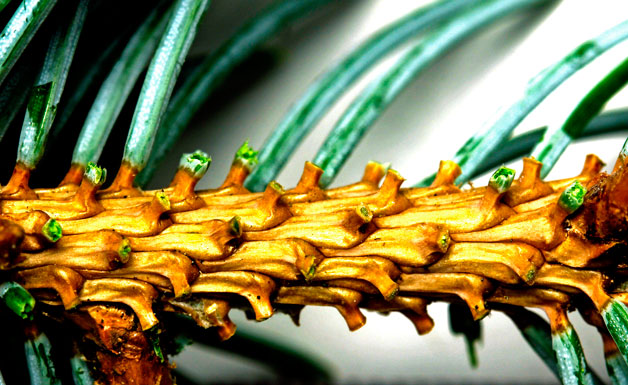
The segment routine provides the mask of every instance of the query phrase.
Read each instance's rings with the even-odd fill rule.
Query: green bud
[[[385,298],[388,301],[390,301],[394,299],[397,295],[400,289],[396,288]]]
[[[206,153],[198,150],[193,153],[187,153],[182,156],[179,163],[179,168],[185,170],[189,173],[194,177],[198,179],[202,178],[208,169],[211,164],[212,160]]]
[[[107,170],[98,166],[95,162],[88,162],[84,172],[84,176],[94,185],[99,186],[105,183],[107,174]]]
[[[537,273],[536,268],[531,268],[526,274],[525,282],[530,283],[532,283]]]
[[[0,285],[0,298],[2,298],[6,306],[10,309],[17,315],[23,319],[28,319],[32,318],[32,314],[35,304],[35,300],[29,292],[16,282],[6,282]]]
[[[275,181],[271,181],[269,184],[270,187],[277,192],[282,195],[285,194],[285,191],[282,185]]]
[[[159,325],[155,325],[155,326],[145,331],[147,337],[151,344],[154,352],[157,357],[163,363],[165,359],[161,346],[160,342],[159,333],[162,331],[159,329]]]
[[[303,277],[304,275],[305,280],[309,282],[314,276],[316,272],[316,265],[312,264],[308,270],[309,271],[302,271]]]
[[[170,210],[171,206],[170,201],[166,194],[162,191],[160,191],[156,193],[157,200],[158,199],[159,200],[161,204],[166,210]]]
[[[371,222],[373,215],[372,211],[366,206],[363,205],[358,207],[357,212],[359,216],[363,219],[365,223]]]
[[[260,152],[256,151],[250,147],[247,140],[243,144],[238,150],[235,155],[234,162],[235,164],[236,162],[240,163],[250,171],[258,162],[257,154]]]
[[[561,195],[558,202],[559,206],[561,207],[569,213],[572,213],[578,209],[582,205],[584,201],[584,197],[587,191],[585,187],[578,181],[575,181],[565,189]]]
[[[445,230],[440,236],[438,242],[439,247],[441,251],[445,252],[448,248],[451,240],[449,232]]]
[[[515,170],[502,166],[492,175],[489,181],[489,186],[494,189],[499,193],[503,193],[507,191],[510,187],[514,179],[515,174]]]
[[[118,253],[121,258],[122,262],[126,262],[132,250],[131,247],[129,240],[125,238],[122,242],[118,250]]]
[[[237,237],[240,237],[242,233],[241,225],[240,220],[241,222],[241,218],[238,216],[234,216],[229,222],[230,229],[232,234]]]
[[[62,228],[58,221],[54,219],[49,219],[44,225],[42,230],[43,235],[51,242],[57,242],[61,238],[63,233]]]

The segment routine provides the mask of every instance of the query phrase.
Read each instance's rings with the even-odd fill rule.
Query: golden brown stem
[[[311,279],[314,274],[317,265],[322,257],[316,248],[304,241],[296,239],[245,242],[233,255],[226,258],[214,261],[203,261],[198,264],[202,272],[234,271],[241,270],[258,272],[275,278],[287,280]]]
[[[366,166],[361,181],[350,185],[337,188],[333,188],[326,191],[327,195],[332,199],[336,199],[343,198],[361,196],[371,194],[377,190],[379,183],[386,173],[388,167],[380,163],[372,161],[369,161]]]
[[[17,163],[14,168],[12,175],[7,185],[3,187],[0,193],[0,198],[7,200],[18,199],[20,200],[37,199],[37,195],[29,186],[29,182],[31,170],[21,163]]]
[[[50,246],[51,242],[44,234],[44,226],[51,220],[50,216],[42,211],[35,210],[26,213],[6,214],[0,215],[0,219],[4,219],[9,220],[20,226],[24,231],[25,236],[23,241],[21,244],[21,250],[31,252],[40,251]]]
[[[548,286],[564,290],[575,289],[581,291],[588,296],[599,312],[603,309],[610,297],[604,290],[604,277],[600,272],[587,270],[577,270],[564,266],[546,263],[538,272],[535,285]]]
[[[191,288],[191,293],[230,293],[239,295],[245,298],[249,302],[255,313],[257,320],[263,320],[273,315],[273,308],[271,304],[270,297],[275,288],[275,284],[273,280],[267,276],[257,273],[241,271],[227,271],[214,273],[202,274],[196,279]]]
[[[323,281],[349,278],[367,281],[377,288],[384,298],[388,300],[394,298],[398,291],[398,285],[393,281],[398,277],[400,273],[393,263],[386,259],[377,257],[336,257],[324,259],[317,267],[314,275],[311,281]]]
[[[97,231],[104,229],[110,229],[124,235],[133,236],[146,236],[153,235],[158,233],[171,224],[171,221],[167,218],[162,218],[162,215],[170,209],[170,205],[169,201],[164,194],[157,193],[151,201],[128,209],[110,210],[102,212],[94,216],[88,218],[75,220],[61,221],[61,225],[65,233],[70,234],[78,234]]]
[[[166,310],[179,312],[189,316],[201,327],[207,329],[213,327],[217,328],[218,335],[222,341],[229,339],[236,332],[236,326],[229,318],[228,314],[231,308],[228,301],[222,300],[203,298],[189,298],[184,300],[172,299],[168,299],[165,305]],[[172,309],[168,308],[170,305]]]
[[[243,232],[244,231],[264,230],[275,226],[281,223],[291,216],[290,212],[287,206],[279,200],[285,193],[282,187],[277,182],[271,182],[261,197],[243,203],[232,205],[209,205],[196,210],[172,214],[172,218],[175,223],[195,223],[217,219],[225,221],[229,221],[235,216],[239,217]]]
[[[25,233],[23,228],[14,222],[7,219],[0,218],[0,271],[8,268],[12,265],[19,254],[20,249],[25,236]]]
[[[199,179],[190,174],[189,172],[183,169],[179,169],[176,173],[170,185],[173,190],[169,195],[171,203],[171,212],[178,212],[192,210],[205,206],[205,201],[196,195],[194,189]]]
[[[104,279],[87,280],[80,291],[79,298],[81,302],[102,302],[121,303],[130,307],[138,318],[143,331],[147,330],[158,324],[158,320],[152,310],[152,303],[157,297],[158,293],[150,284],[132,279],[114,278],[102,278]]]
[[[295,238],[302,239],[317,247],[336,248],[347,248],[354,247],[365,239],[375,228],[370,225],[372,214],[365,205],[355,209],[328,214],[311,216],[296,216],[286,220],[282,224],[268,230],[247,232],[243,233],[243,239],[249,241]]]
[[[250,173],[250,169],[246,166],[239,162],[235,161],[231,166],[229,172],[219,189],[225,189],[231,187],[235,187],[242,188],[243,191],[249,191],[243,188],[244,182]]]
[[[281,287],[278,292],[275,302],[281,304],[301,305],[324,306],[333,306],[338,310],[345,320],[350,330],[354,331],[362,327],[366,322],[366,318],[360,311],[358,306],[362,299],[362,295],[357,291],[341,288],[328,288],[313,286],[293,286],[291,287]]]
[[[380,189],[376,192],[372,194],[363,196],[342,198],[315,202],[297,203],[292,205],[290,209],[293,215],[298,216],[311,216],[349,210],[361,205],[366,205],[375,217],[399,213],[410,206],[410,203],[404,195],[400,194],[400,185],[404,180],[395,170],[389,170],[385,179]]]
[[[310,162],[306,162],[304,168],[302,175],[297,185],[292,189],[287,191],[285,195],[282,197],[282,201],[289,206],[290,206],[296,203],[300,203],[320,201],[328,199],[326,192],[319,187],[319,182],[323,173],[322,169]]]
[[[135,251],[148,251],[177,250],[193,258],[200,260],[218,260],[228,256],[233,251],[234,247],[228,243],[239,236],[235,231],[231,223],[220,220],[212,220],[214,221],[203,222],[199,224],[175,224],[170,226],[157,235],[145,237],[129,237],[131,248]]]
[[[452,185],[454,184],[456,178],[461,175],[462,171],[457,163],[450,160],[445,161],[440,162],[438,171],[434,180],[430,186],[432,188],[443,186]]]
[[[561,191],[578,179],[584,186],[588,186],[590,181],[592,181],[601,171],[605,164],[600,158],[593,154],[588,154],[585,159],[582,171],[579,175],[575,177],[552,181],[548,182],[548,185],[552,187],[554,191]]]
[[[55,291],[66,309],[74,308],[79,303],[78,292],[82,286],[84,281],[83,277],[79,273],[69,268],[60,266],[49,265],[31,269],[23,270],[17,273],[17,280],[22,286],[28,290],[38,290],[46,289]]]
[[[541,253],[533,247],[524,243],[482,243],[476,242],[470,243],[464,242],[453,244],[441,259],[427,269],[432,272],[447,273],[470,273],[494,279],[507,284],[517,284],[523,282],[527,284],[532,284],[535,278],[537,270],[544,262]]]
[[[121,165],[115,178],[111,185],[107,188],[100,191],[99,196],[101,198],[122,198],[140,196],[142,195],[140,190],[134,186],[134,182],[135,178],[140,171],[133,167],[129,163],[123,162]]]
[[[325,248],[321,250],[327,257],[348,256],[369,256],[376,255],[384,257],[398,264],[402,265],[419,267],[431,264],[440,258],[442,253],[446,252],[450,244],[449,232],[443,226],[430,224],[419,224],[415,226],[389,229],[378,229],[370,235],[360,244],[350,249],[339,249]]]
[[[470,274],[448,273],[432,273],[428,274],[403,274],[398,278],[399,289],[401,293],[444,294],[456,295],[466,302],[475,320],[479,320],[488,314],[488,309],[486,309],[484,299],[484,294],[490,290],[492,286],[488,280],[480,276]]]
[[[523,158],[523,169],[520,176],[511,186],[504,196],[504,202],[513,207],[520,204],[534,200],[552,193],[553,189],[541,179],[540,174],[542,167],[542,163],[532,158]]]
[[[46,213],[51,217],[58,220],[69,220],[86,218],[102,212],[104,208],[96,198],[96,192],[100,188],[84,177],[73,198],[61,199],[43,199],[21,200],[9,200],[1,202],[2,211],[6,213],[27,213],[33,210],[40,210]]]
[[[78,164],[73,163],[70,167],[64,178],[59,185],[59,187],[70,185],[74,185],[78,186],[81,182],[85,170],[83,166]]]

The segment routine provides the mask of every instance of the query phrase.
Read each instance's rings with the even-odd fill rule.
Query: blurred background
[[[628,14],[628,4],[622,0],[584,1],[565,0],[543,8],[506,18],[465,41],[419,76],[382,116],[353,154],[333,185],[341,185],[358,181],[367,160],[387,161],[406,178],[408,186],[436,170],[439,160],[450,158],[462,144],[502,107],[507,107],[522,93],[527,81],[543,69],[557,61],[578,45],[624,20]],[[296,327],[286,315],[279,314],[261,323],[250,321],[238,310],[231,311],[238,330],[280,341],[318,360],[330,369],[339,383],[557,383],[556,379],[529,347],[509,319],[496,311],[483,320],[484,337],[479,349],[479,368],[470,369],[463,339],[449,334],[446,304],[431,304],[428,309],[436,324],[431,334],[419,337],[411,323],[400,314],[382,315],[367,312],[367,325],[355,332],[349,332],[341,316],[332,308],[305,308],[301,315],[301,327]],[[210,172],[199,184],[203,188],[218,186],[226,174],[235,151],[246,138],[258,150],[289,108],[323,70],[341,59],[373,32],[430,1],[408,0],[360,0],[342,2],[324,9],[284,32],[267,44],[233,74],[201,111],[168,158],[153,183],[154,187],[166,185],[175,171],[180,154],[199,148],[211,154],[213,161]],[[277,381],[273,372],[256,362],[230,354],[192,345],[174,359],[179,369],[201,383],[227,382],[248,383]],[[615,47],[574,76],[549,97],[518,128],[516,133],[547,125],[560,124],[589,89],[628,54],[628,43]],[[194,43],[191,60],[214,49],[246,20],[271,2],[243,0],[214,0]],[[340,115],[363,88],[396,60],[402,49],[379,64],[347,93],[299,148],[277,180],[286,187],[296,185],[305,160],[310,160]],[[550,175],[551,180],[579,173],[586,154],[595,153],[612,167],[626,134],[579,142],[570,146]],[[600,337],[573,312],[572,319],[591,365],[606,379]],[[628,107],[628,94],[623,90],[608,104],[607,109]],[[477,178],[477,184],[485,184],[488,176]],[[518,162],[510,165],[519,171],[522,165]]]
[[[414,80],[378,120],[337,177],[334,186],[357,182],[368,160],[389,162],[412,184],[435,171],[440,160],[451,158],[457,149],[501,109],[510,106],[522,93],[529,79],[570,52],[575,47],[626,19],[628,3],[624,0],[565,0],[503,19],[458,45]],[[450,334],[446,304],[434,303],[427,308],[436,325],[429,335],[418,337],[414,327],[403,315],[367,313],[367,325],[351,333],[335,308],[308,307],[301,312],[301,327],[296,327],[288,316],[281,313],[262,323],[248,320],[239,309],[230,313],[240,332],[279,342],[316,361],[328,369],[337,383],[474,383],[557,383],[556,379],[525,342],[512,322],[496,311],[482,321],[484,337],[478,349],[479,367],[471,370],[463,338]],[[150,185],[155,188],[169,184],[182,153],[200,149],[212,155],[213,165],[198,187],[216,187],[221,183],[239,146],[247,139],[258,150],[292,105],[322,71],[340,60],[378,29],[431,2],[427,0],[342,0],[325,7],[287,29],[261,47],[226,79],[197,115]],[[193,344],[173,359],[180,371],[198,383],[271,383],[281,380],[274,371],[255,360]],[[577,73],[550,96],[516,129],[516,134],[543,126],[559,125],[591,87],[628,55],[628,43],[621,43]],[[265,0],[213,0],[199,31],[183,71],[215,49],[250,18],[273,2]],[[293,155],[277,181],[291,188],[299,179],[305,160],[311,160],[337,119],[360,92],[398,59],[406,46],[378,63],[337,103]],[[77,46],[76,66],[86,66],[108,43],[108,29],[130,27],[155,4],[152,0],[106,0],[110,12],[89,20],[85,35],[102,36],[103,45]],[[628,132],[571,144],[548,178],[553,179],[579,174],[586,154],[595,153],[612,166]],[[69,162],[75,141],[59,138],[49,146],[49,153],[33,176],[32,187],[55,185]],[[124,107],[103,154],[102,164],[109,169],[112,178],[119,165],[124,141],[134,109],[132,101]],[[607,380],[600,336],[575,313],[570,314],[589,361],[598,374]],[[16,119],[0,146],[0,163],[13,164],[22,119]],[[609,102],[607,110],[628,107],[628,93],[624,90]],[[75,137],[85,116],[77,113],[68,128],[68,137]],[[1,170],[0,181],[9,180],[11,167]],[[70,73],[68,84],[79,81],[81,72]],[[128,100],[136,101],[141,84],[140,80]],[[86,97],[82,109],[87,112],[94,95]],[[485,185],[489,175],[483,175],[473,183]],[[508,166],[521,170],[520,161]],[[415,44],[423,34],[407,44]]]

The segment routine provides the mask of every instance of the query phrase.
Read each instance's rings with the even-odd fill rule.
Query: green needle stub
[[[307,271],[302,271],[303,277],[304,275],[305,280],[309,282],[314,276],[316,272],[316,265],[314,264],[313,263]],[[316,256],[310,256],[313,258]],[[395,295],[397,292],[398,291],[395,291]]]
[[[42,229],[42,233],[48,240],[52,242],[57,242],[61,238],[63,233],[62,228],[58,221],[54,219],[49,219],[44,225]]]
[[[234,216],[229,222],[230,227],[231,231],[232,234],[237,237],[240,237],[242,233],[241,224],[241,218],[238,216]]]
[[[16,282],[6,282],[0,285],[0,295],[6,306],[22,319],[28,319],[32,318],[32,314],[35,304],[35,300],[29,292]]]
[[[249,170],[249,173],[258,162],[258,158],[257,156],[260,151],[256,151],[249,146],[249,142],[247,139],[243,144],[238,150],[235,155],[234,163],[239,163]]]
[[[275,181],[271,181],[269,184],[269,186],[279,194],[281,195],[285,194],[285,190],[282,185]]]
[[[171,205],[170,201],[168,197],[163,191],[160,191],[156,193],[156,196],[162,206],[163,207],[167,210],[170,210],[171,206]]]
[[[90,183],[96,186],[101,186],[105,182],[107,174],[107,170],[98,166],[93,162],[88,162],[85,169],[84,175]]]
[[[165,358],[161,347],[159,335],[160,331],[159,329],[159,325],[156,325],[145,332],[153,348],[155,354],[162,364],[165,360]]]
[[[572,184],[567,187],[561,195],[558,202],[559,206],[568,212],[568,213],[572,213],[578,209],[582,205],[584,201],[584,197],[587,191],[585,187],[578,181],[574,181]]]
[[[505,167],[500,167],[491,177],[489,181],[489,186],[494,189],[499,193],[503,193],[507,191],[510,187],[514,179],[515,174],[515,170]]]
[[[179,168],[185,170],[195,178],[199,179],[203,177],[206,172],[211,164],[212,159],[203,151],[198,150],[193,153],[187,153],[182,156],[179,164]]]
[[[357,210],[358,215],[362,218],[365,223],[371,222],[373,215],[372,211],[366,206],[359,206]]]
[[[537,273],[536,268],[533,267],[526,273],[525,282],[529,282],[532,283]]]
[[[440,250],[443,252],[447,251],[448,248],[450,243],[451,239],[449,232],[450,231],[445,230],[441,235],[439,238],[438,243]]]
[[[125,238],[121,243],[121,244],[118,250],[118,253],[121,258],[122,262],[124,263],[127,261],[130,254],[132,250],[129,240]]]

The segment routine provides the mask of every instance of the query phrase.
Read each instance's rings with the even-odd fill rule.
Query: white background
[[[565,55],[579,44],[628,18],[628,4],[623,0],[565,0],[543,10],[508,18],[466,41],[419,76],[383,115],[354,153],[336,180],[336,185],[354,182],[360,177],[365,163],[371,159],[390,162],[412,184],[435,170],[439,160],[448,158],[501,106],[510,104],[521,92],[530,78]],[[279,314],[262,323],[247,320],[237,309],[231,314],[239,329],[279,339],[329,364],[339,382],[448,382],[453,383],[556,382],[551,373],[526,344],[512,323],[504,315],[494,312],[483,321],[484,341],[479,350],[479,369],[469,369],[463,339],[450,335],[445,304],[432,304],[428,309],[437,324],[428,336],[419,337],[408,320],[396,313],[386,317],[367,312],[367,325],[351,334],[336,309],[308,308],[302,312],[301,327],[295,327],[287,316]],[[252,146],[258,149],[291,105],[306,89],[309,83],[326,68],[339,60],[377,29],[429,2],[414,0],[362,0],[331,8],[284,32],[264,47],[279,51],[280,62],[233,100],[210,114],[202,111],[166,162],[158,179],[159,184],[167,183],[175,169],[179,155],[199,148],[209,153],[214,160],[209,173],[199,186],[203,188],[217,186],[226,173],[235,151],[244,139],[250,139]],[[586,91],[628,54],[628,43],[619,45],[581,71],[551,96],[519,126],[517,133],[544,125],[560,124]],[[192,346],[175,359],[181,369],[191,372],[201,382],[244,382],[273,381],[273,373],[255,363]],[[266,5],[268,1],[234,0],[215,0],[206,16],[192,52],[199,55],[214,48],[247,18]],[[398,56],[393,55],[376,66],[374,71],[357,83],[320,123],[299,149],[277,180],[287,187],[294,185],[299,177],[304,161],[312,159],[327,133],[350,102],[369,81],[388,67]],[[594,152],[612,165],[624,139],[619,135],[574,144],[567,150],[549,178],[572,176],[579,172],[586,153]],[[573,312],[571,318],[580,336],[589,361],[598,373],[606,377],[599,336]],[[628,99],[623,91],[608,104],[609,109],[628,106]],[[486,183],[486,176],[477,182]]]

